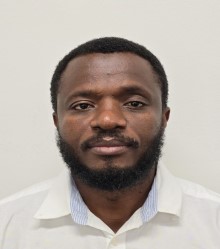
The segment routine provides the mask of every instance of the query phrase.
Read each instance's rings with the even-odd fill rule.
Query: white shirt
[[[70,200],[72,184],[70,176],[67,170],[55,179],[32,187],[24,191],[2,201],[0,205],[0,249],[70,249],[74,248],[81,249],[163,249],[220,249],[220,195],[210,191],[198,185],[172,176],[164,166],[160,163],[158,167],[156,178],[157,198],[157,214],[147,222],[143,222],[141,214],[141,208],[136,211],[131,217],[119,230],[116,234],[104,223],[87,209],[88,220],[84,226],[74,222],[71,216]]]

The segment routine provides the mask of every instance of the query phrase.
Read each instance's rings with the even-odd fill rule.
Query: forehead
[[[155,77],[154,73],[151,66],[149,62],[138,55],[127,52],[121,52],[117,53],[109,53],[105,54],[101,53],[94,53],[77,57],[70,61],[67,66],[62,76],[63,81],[69,78],[73,78],[85,76],[89,74],[94,75],[102,73],[107,74],[127,73],[127,74],[136,76],[140,75],[141,76],[146,75]]]
[[[70,61],[65,70],[62,76],[61,81],[59,92],[62,92],[62,96],[67,95],[72,91],[81,88],[95,88],[97,87],[110,90],[111,91],[113,88],[117,90],[117,87],[124,86],[131,84],[141,88],[154,88],[159,89],[159,85],[155,74],[149,62],[141,57],[137,55],[130,53],[120,52],[122,53],[111,53],[107,54],[97,53],[90,54],[77,57]]]

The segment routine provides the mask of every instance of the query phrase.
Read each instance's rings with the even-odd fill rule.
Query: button
[[[111,242],[112,245],[115,246],[118,244],[118,240],[115,238],[113,238]]]

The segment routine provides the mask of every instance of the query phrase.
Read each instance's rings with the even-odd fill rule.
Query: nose
[[[110,130],[112,130],[118,128],[123,129],[126,127],[127,123],[126,118],[125,118],[122,110],[119,104],[113,103],[103,103],[96,109],[94,117],[92,119],[90,124],[93,129]]]

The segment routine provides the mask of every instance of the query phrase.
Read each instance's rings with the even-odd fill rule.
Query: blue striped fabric
[[[86,225],[87,224],[88,216],[88,212],[87,207],[83,200],[82,199],[80,194],[73,180],[72,183],[72,188],[70,202],[71,214],[73,221],[77,223],[82,225]]]
[[[70,203],[71,215],[74,222],[81,225],[86,225],[88,220],[88,209],[86,205],[82,199],[80,194],[73,180],[71,195]],[[156,184],[156,180],[155,178],[150,191],[146,200],[141,209],[141,216],[143,223],[147,222],[154,217],[157,213],[157,193]]]
[[[141,209],[141,215],[143,223],[147,222],[153,218],[157,213],[158,212],[157,205],[157,193],[156,182],[156,178],[154,178],[154,182],[153,183],[150,191],[146,200]]]

